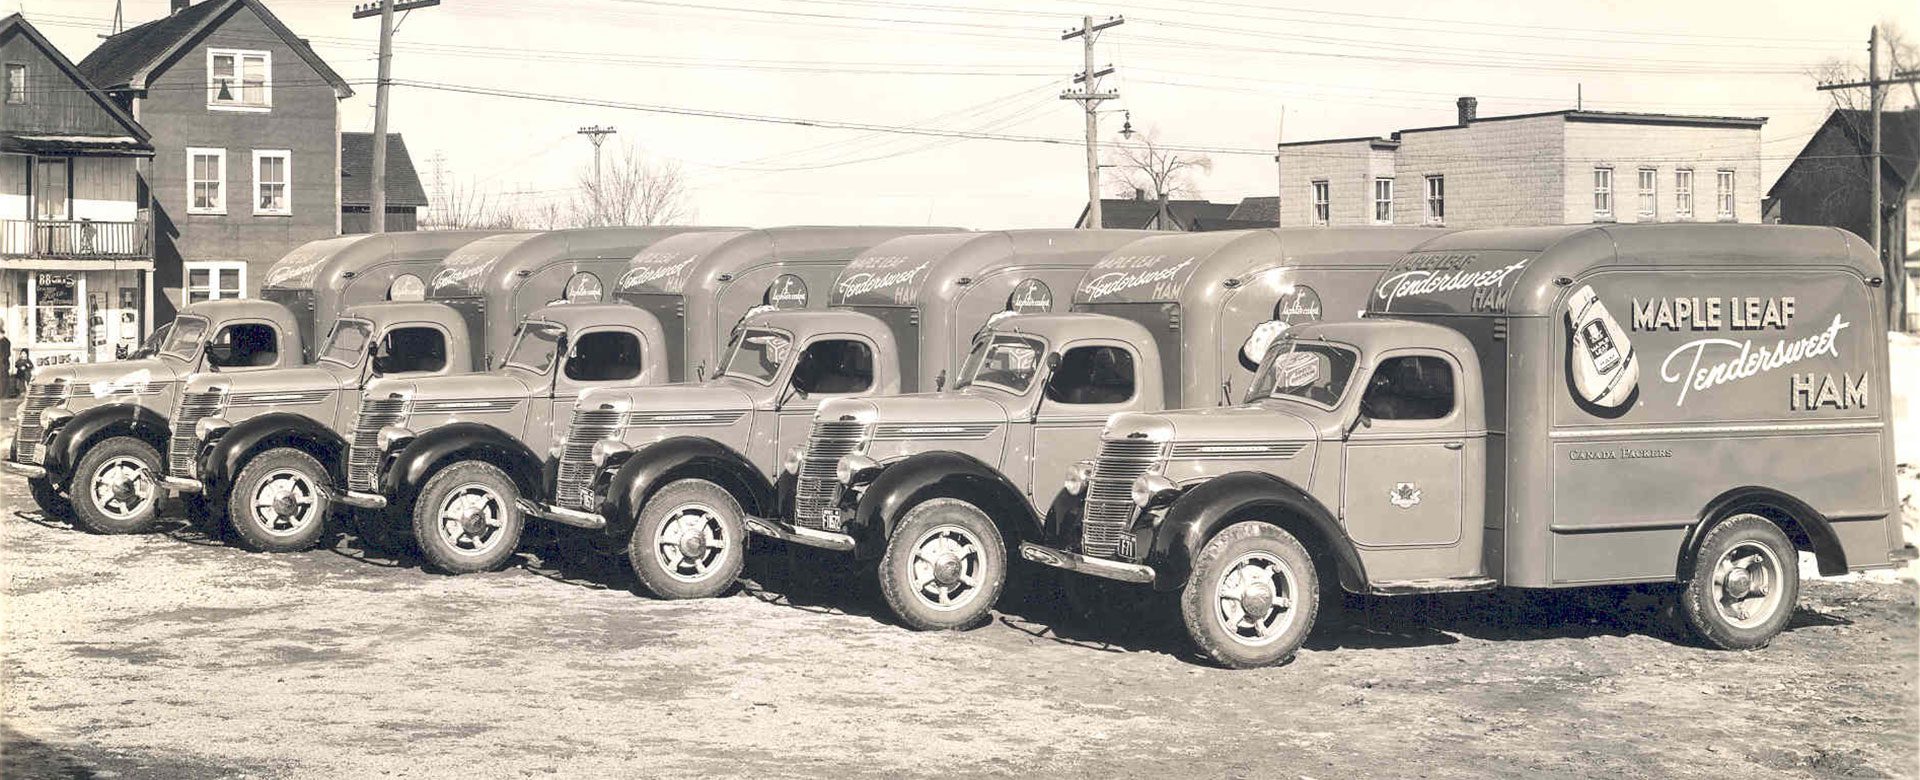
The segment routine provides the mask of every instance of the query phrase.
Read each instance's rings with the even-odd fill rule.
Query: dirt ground
[[[638,596],[623,563],[578,555],[567,542],[535,545],[511,569],[483,576],[440,577],[337,536],[310,554],[250,555],[179,522],[148,536],[95,537],[38,515],[18,477],[0,479],[4,722],[0,777],[354,777],[700,775],[879,777],[1049,774],[1125,778],[1916,776],[1916,643],[1916,586],[1888,578],[1809,582],[1789,631],[1758,653],[1713,652],[1681,644],[1647,589],[1352,600],[1289,666],[1241,673],[1203,666],[1188,650],[1174,622],[1143,613],[1097,625],[1071,619],[1042,586],[975,632],[919,635],[891,625],[871,591],[802,588],[766,571],[732,598],[668,603]]]

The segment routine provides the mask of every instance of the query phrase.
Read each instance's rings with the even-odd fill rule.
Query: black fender
[[[646,502],[658,489],[677,479],[698,478],[715,482],[732,493],[745,512],[760,517],[770,517],[776,506],[774,485],[747,458],[735,450],[713,439],[695,436],[680,436],[660,440],[634,451],[622,464],[609,481],[603,513],[608,522],[607,535],[623,540],[630,535]]]
[[[1183,588],[1191,572],[1192,559],[1216,533],[1232,523],[1248,520],[1268,521],[1289,531],[1316,557],[1324,556],[1335,567],[1341,586],[1349,592],[1364,593],[1368,587],[1365,569],[1358,551],[1335,514],[1300,487],[1277,476],[1256,472],[1235,472],[1204,482],[1182,493],[1169,508],[1154,533],[1147,560],[1155,571],[1154,589],[1168,591]]]
[[[523,498],[539,500],[544,492],[541,482],[543,459],[518,438],[496,427],[481,423],[463,422],[440,426],[421,433],[392,455],[381,476],[381,491],[390,501],[389,506],[409,506],[414,496],[441,467],[460,459],[482,460],[495,464],[514,480]]]
[[[1797,548],[1811,551],[1815,555],[1821,576],[1844,575],[1848,569],[1843,548],[1827,516],[1802,501],[1775,489],[1757,486],[1743,486],[1726,491],[1713,499],[1701,511],[1698,522],[1689,527],[1677,564],[1676,577],[1684,582],[1692,568],[1699,543],[1714,522],[1744,510],[1774,510],[1756,512],[1780,523]]]
[[[117,403],[97,406],[82,410],[59,424],[46,448],[42,464],[54,484],[64,486],[87,448],[97,441],[108,436],[129,435],[142,439],[155,448],[165,458],[170,430],[166,417],[153,409],[137,404]]]
[[[342,469],[348,443],[339,433],[309,416],[285,412],[275,412],[247,419],[233,425],[197,454],[200,478],[209,497],[221,497],[231,488],[233,481],[251,458],[270,448],[288,446],[305,451],[327,466],[334,484],[345,484]]]
[[[898,519],[910,508],[930,498],[947,497],[963,499],[982,509],[1000,528],[1010,552],[1016,552],[1019,541],[1039,538],[1042,524],[1022,490],[1011,482],[1000,470],[972,456],[955,451],[937,450],[918,453],[887,465],[863,491],[845,529],[856,541],[856,555],[863,560],[882,556]]]

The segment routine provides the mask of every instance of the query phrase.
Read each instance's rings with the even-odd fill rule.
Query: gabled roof
[[[190,45],[204,32],[224,21],[232,11],[243,6],[249,8],[343,98],[353,94],[352,89],[308,44],[289,29],[259,0],[204,0],[163,18],[137,26],[106,39],[80,63],[80,70],[96,85],[105,90],[144,89],[154,69],[168,62],[182,49]]]
[[[74,63],[55,47],[30,23],[18,12],[0,19],[0,39],[16,30],[32,43],[70,79],[86,93],[101,109],[109,114],[127,130],[127,135],[136,142],[130,146],[136,149],[150,150],[151,134],[95,86]]]
[[[1279,196],[1274,196],[1245,197],[1226,218],[1231,220],[1242,221],[1264,221],[1269,226],[1277,225],[1279,212]]]
[[[341,134],[341,206],[371,207],[373,133],[347,132]],[[387,175],[385,186],[388,207],[425,207],[431,205],[400,133],[389,133],[386,166]]]
[[[1910,109],[1902,111],[1883,111],[1881,116],[1882,156],[1886,172],[1909,186],[1920,169],[1920,109]],[[1862,155],[1870,152],[1870,111],[1863,109],[1837,109],[1831,112],[1776,181],[1767,196],[1772,197],[1797,175],[1802,164],[1830,136],[1838,134]],[[1898,193],[1889,193],[1885,196],[1890,200],[1899,197]]]
[[[1121,229],[1156,229],[1155,223],[1159,212],[1159,204],[1155,200],[1132,198],[1102,199],[1102,227]],[[1236,208],[1235,204],[1218,203],[1202,200],[1168,200],[1167,213],[1179,230],[1191,230],[1195,219],[1226,219]],[[1085,206],[1075,224],[1083,224],[1087,218]]]

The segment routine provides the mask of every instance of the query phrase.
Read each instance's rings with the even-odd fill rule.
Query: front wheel
[[[746,533],[741,506],[730,493],[711,481],[685,478],[666,485],[649,498],[638,519],[627,552],[632,567],[646,590],[663,599],[709,598],[720,595],[733,585],[743,568]]]
[[[1196,557],[1181,597],[1181,610],[1188,633],[1199,649],[1219,664],[1231,668],[1251,668],[1278,664],[1292,657],[1307,637],[1317,616],[1319,597],[1318,575],[1308,552],[1292,534],[1272,524],[1251,521],[1234,524],[1215,535]]]
[[[484,572],[499,568],[517,550],[524,519],[515,502],[520,494],[513,480],[498,467],[482,461],[462,461],[439,471],[419,493],[414,509],[413,524],[415,540],[428,563],[445,572],[456,574]]]
[[[228,513],[235,533],[246,548],[264,552],[296,552],[313,548],[324,531],[331,504],[325,491],[331,481],[325,467],[308,453],[289,447],[280,447],[258,454],[241,470],[233,486],[228,504]]]
[[[75,468],[69,489],[76,522],[88,531],[104,534],[128,534],[148,531],[155,525],[158,515],[157,506],[162,492],[156,478],[161,469],[160,456],[154,447],[142,440],[128,436],[115,436],[91,446]]]
[[[915,630],[956,630],[974,627],[986,619],[1003,589],[1007,569],[1005,548],[998,528],[981,510],[966,501],[950,498],[935,498],[916,505],[905,514],[893,532],[879,566],[880,590],[896,617]]]
[[[27,479],[31,497],[46,519],[71,520],[73,515],[73,506],[69,497],[61,493],[48,478],[40,477]]]
[[[1786,626],[1797,600],[1799,582],[1796,550],[1784,532],[1774,522],[1755,514],[1738,514],[1714,525],[1701,541],[1688,578],[1679,594],[1681,612],[1693,634],[1706,644],[1717,649],[1746,650],[1764,647]]]

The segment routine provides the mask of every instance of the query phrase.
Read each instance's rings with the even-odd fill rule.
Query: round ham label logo
[[[793,274],[783,274],[774,280],[765,293],[764,303],[778,310],[790,310],[807,308],[809,301],[809,290],[803,278]]]
[[[1030,278],[1022,281],[1013,290],[1008,301],[1007,310],[1017,313],[1044,313],[1052,310],[1054,301],[1052,293],[1048,285],[1038,279]]]
[[[411,274],[402,274],[394,279],[390,285],[387,297],[389,301],[421,301],[425,299],[426,293],[426,284],[419,276]]]
[[[1273,319],[1291,326],[1321,320],[1323,311],[1320,297],[1314,288],[1304,285],[1292,285],[1290,289],[1282,289],[1281,294],[1275,306]]]
[[[603,290],[602,284],[597,276],[589,272],[578,272],[568,280],[565,290],[565,300],[571,303],[596,302],[602,300]]]

